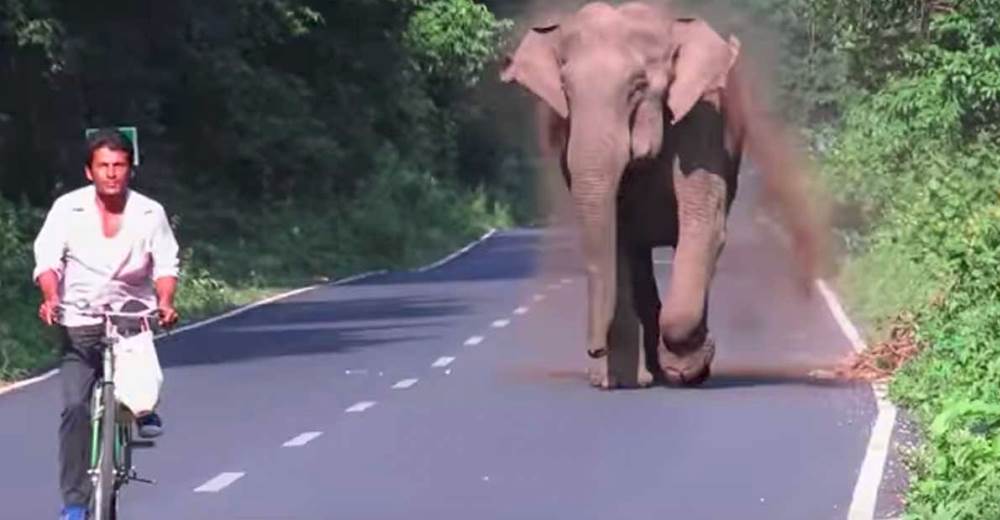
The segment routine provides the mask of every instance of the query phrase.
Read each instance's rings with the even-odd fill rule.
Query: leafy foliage
[[[485,66],[491,59],[502,42],[506,31],[514,25],[509,20],[497,21],[487,7],[470,0],[435,0],[423,3],[410,19],[403,36],[403,40],[411,52],[417,59],[417,64],[421,71],[431,77],[449,77],[464,85],[471,86],[477,81]]]
[[[905,290],[913,299],[883,298],[880,305],[862,291],[853,292],[855,302],[886,321],[902,310],[915,313],[918,336],[928,348],[897,375],[891,387],[892,398],[914,410],[923,427],[925,444],[912,462],[915,476],[909,498],[909,518],[985,519],[1000,517],[996,497],[1000,492],[1000,309],[1000,144],[996,122],[1000,77],[996,72],[1000,29],[993,14],[1000,5],[996,0],[971,0],[952,3],[872,6],[877,27],[847,32],[855,62],[872,64],[872,72],[860,79],[871,92],[849,101],[836,143],[826,158],[825,170],[844,206],[854,208],[863,216],[864,247],[846,270],[856,287],[921,287],[917,291]],[[896,34],[903,36],[890,63],[877,54]],[[873,261],[892,257],[893,262]]]
[[[531,184],[512,178],[525,173],[516,148],[488,129],[497,108],[484,106],[477,92],[509,25],[473,0],[358,0],[350,2],[267,0],[142,2],[45,0],[0,0],[0,157],[0,324],[0,380],[17,378],[53,360],[51,340],[35,318],[36,288],[31,284],[31,240],[40,225],[40,212],[58,195],[84,182],[81,173],[83,129],[94,125],[138,125],[143,159],[136,187],[165,202],[184,250],[178,306],[188,319],[215,312],[265,292],[362,269],[414,265],[458,245],[492,225],[510,225],[513,214],[529,216],[524,204]],[[28,200],[16,209],[5,201]]]

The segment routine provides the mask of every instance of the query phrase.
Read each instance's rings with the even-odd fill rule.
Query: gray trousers
[[[60,374],[63,405],[59,430],[59,464],[61,493],[65,505],[86,505],[89,501],[92,486],[88,474],[90,454],[91,427],[90,402],[94,383],[102,370],[102,362],[99,346],[105,334],[105,325],[64,328]]]

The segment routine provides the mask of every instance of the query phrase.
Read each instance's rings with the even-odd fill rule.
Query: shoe
[[[162,421],[158,414],[154,412],[137,418],[136,421],[139,431],[140,437],[148,439],[157,437],[161,435],[163,431]]]
[[[87,510],[84,506],[76,505],[70,505],[63,508],[59,518],[61,520],[87,520]]]

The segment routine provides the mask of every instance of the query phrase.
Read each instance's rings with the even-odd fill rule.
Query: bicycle
[[[91,400],[91,420],[92,424],[89,472],[93,486],[89,506],[89,518],[93,520],[116,520],[118,512],[118,500],[121,487],[133,481],[156,485],[154,480],[139,477],[132,460],[132,449],[155,447],[154,441],[134,439],[132,430],[135,419],[131,411],[115,399],[114,376],[115,360],[113,346],[124,337],[114,318],[139,320],[149,330],[150,319],[159,316],[159,310],[149,310],[138,312],[118,312],[107,309],[93,309],[83,301],[72,305],[60,304],[57,320],[61,322],[66,311],[81,317],[101,318],[105,326],[105,336],[101,342],[102,370],[94,385]]]

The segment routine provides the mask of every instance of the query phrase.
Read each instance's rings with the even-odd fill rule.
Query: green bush
[[[41,224],[40,214],[26,207],[18,207],[0,198],[0,380],[16,379],[29,374],[32,369],[50,362],[54,357],[55,351],[51,346],[52,337],[36,318],[40,294],[30,279],[34,261],[31,248],[32,230]]]
[[[883,323],[903,311],[915,314],[918,339],[928,347],[896,375],[889,390],[893,399],[915,412],[924,433],[924,443],[911,464],[914,474],[907,513],[913,518],[988,519],[1000,517],[996,499],[1000,491],[1000,312],[1000,144],[987,126],[969,132],[976,124],[976,100],[957,95],[953,83],[942,80],[954,70],[944,66],[886,82],[880,91],[855,101],[848,110],[835,146],[825,158],[824,170],[844,206],[857,207],[864,217],[864,246],[847,266],[845,277],[853,310],[868,320]]]

